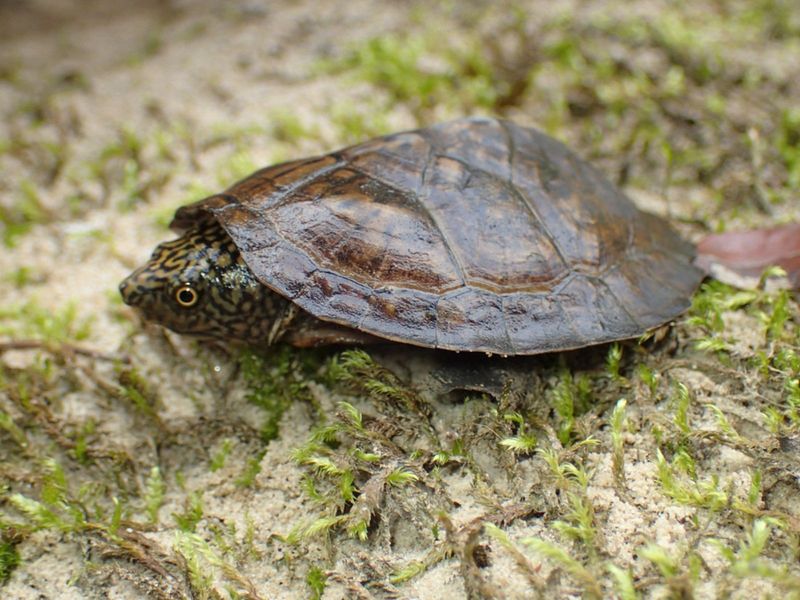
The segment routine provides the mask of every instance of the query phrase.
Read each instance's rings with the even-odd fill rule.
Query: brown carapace
[[[679,237],[664,220],[641,211],[595,169],[557,141],[536,130],[493,118],[470,118],[382,137],[334,153],[264,168],[221,193],[179,209],[171,226],[184,236],[158,247],[150,261],[120,285],[125,302],[141,308],[145,316],[181,333],[264,344],[281,339],[300,345],[387,340],[446,350],[522,355],[564,350],[638,336],[682,314],[704,273],[692,265],[694,247]]]

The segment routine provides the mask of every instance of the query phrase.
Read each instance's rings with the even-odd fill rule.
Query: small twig
[[[93,349],[85,348],[65,342],[52,342],[41,340],[34,340],[13,340],[5,342],[0,342],[0,355],[6,351],[21,350],[43,350],[55,354],[65,355],[76,354],[99,360],[115,362],[130,363],[130,358],[126,356],[104,353]]]
[[[353,577],[334,570],[330,570],[325,573],[326,577],[329,581],[333,581],[345,587],[348,595],[347,597],[354,598],[361,600],[374,600],[374,597],[362,583]]]

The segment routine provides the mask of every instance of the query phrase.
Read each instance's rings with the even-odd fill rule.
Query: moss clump
[[[264,420],[261,430],[261,439],[267,444],[278,436],[281,417],[292,402],[308,398],[308,382],[312,380],[319,366],[320,358],[316,352],[298,353],[286,346],[280,346],[271,352],[266,354],[248,350],[243,352],[239,358],[239,364],[248,389],[247,400],[264,411]]]
[[[2,539],[0,542],[0,584],[7,582],[15,569],[20,565],[21,558],[17,549],[17,542],[11,539]]]

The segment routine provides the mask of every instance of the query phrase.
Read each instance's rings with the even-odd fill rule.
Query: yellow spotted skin
[[[272,325],[286,313],[289,302],[270,290],[258,281],[247,266],[236,246],[221,226],[214,222],[205,222],[189,230],[179,238],[163,243],[156,248],[150,260],[121,283],[120,289],[124,302],[139,309],[145,317],[179,333],[208,338],[236,340],[256,344],[263,343],[276,335]]]

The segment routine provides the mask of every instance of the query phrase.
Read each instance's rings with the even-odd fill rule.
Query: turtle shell
[[[691,264],[695,248],[676,234],[664,220],[641,211],[594,168],[557,141],[539,131],[502,120],[475,117],[382,137],[322,156],[293,161],[262,169],[223,192],[179,209],[171,226],[181,231],[206,218],[215,218],[227,231],[258,280],[318,318],[388,339],[432,348],[516,355],[555,351],[635,337],[678,316],[689,306],[691,294],[704,275]]]

